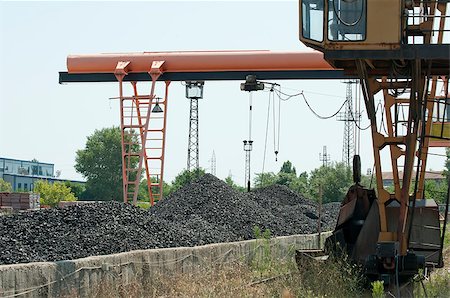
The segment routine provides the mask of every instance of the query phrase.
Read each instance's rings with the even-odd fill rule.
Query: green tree
[[[147,179],[143,179],[140,183],[139,187],[138,200],[140,201],[144,201],[148,202],[150,197],[148,192]],[[171,185],[163,181],[163,198],[168,196],[171,192]],[[156,189],[154,188],[152,189],[153,193],[156,193]],[[153,182],[156,182],[156,178],[152,178]]]
[[[297,177],[295,173],[288,173],[282,172],[280,171],[276,177],[276,184],[283,185],[284,185],[290,188],[294,185],[297,179]]]
[[[296,174],[296,169],[297,168],[293,167],[292,163],[288,160],[289,161],[284,162],[280,170],[280,173],[284,173],[297,175]]]
[[[269,172],[267,173],[256,173],[254,180],[254,184],[256,188],[265,187],[276,184],[277,182],[277,174],[276,176],[273,172]]]
[[[445,151],[446,153],[446,159],[445,163],[444,167],[445,165],[445,171],[444,169],[443,173],[447,178],[448,179],[449,179],[450,167],[450,147],[446,147]]]
[[[305,172],[301,173],[297,178],[296,173],[296,169],[292,165],[291,161],[287,161],[283,163],[283,164],[278,174],[275,174],[271,172],[267,173],[257,173],[254,179],[255,186],[256,188],[265,187],[276,184],[288,186],[292,190],[302,195],[306,195],[308,191],[308,174]]]
[[[425,192],[425,198],[428,199],[433,199],[438,203],[444,203],[446,202],[447,190],[447,183],[444,181],[440,181],[438,182],[434,180],[425,180],[424,190]]]
[[[342,201],[347,192],[349,187],[353,184],[352,178],[351,171],[344,163],[335,163],[328,167],[323,166],[319,168],[312,171],[311,174],[309,186],[310,190],[310,196],[313,198],[318,199],[319,195],[319,190],[321,186],[322,189],[322,199],[323,203],[338,201]]]
[[[71,191],[70,187],[68,187],[61,182],[56,182],[51,185],[48,181],[42,180],[37,180],[35,184],[33,192],[40,194],[40,201],[42,205],[48,205],[52,207],[57,206],[60,201],[76,201],[76,198]]]
[[[82,183],[73,182],[69,181],[65,181],[64,184],[65,186],[70,188],[75,197],[79,199],[84,199],[85,197],[86,186]]]
[[[123,197],[122,174],[122,163],[121,132],[119,127],[113,127],[94,131],[92,135],[87,138],[85,149],[76,151],[76,160],[75,169],[87,179],[86,186],[86,197],[92,200],[114,200],[121,201]],[[132,159],[129,168],[136,168],[138,163],[138,157]],[[137,148],[133,148],[133,151],[138,151]]]
[[[234,182],[231,176],[227,176],[229,177],[226,177],[224,181],[225,181],[225,183],[234,189],[238,191],[245,192],[246,190],[246,188],[238,185]]]
[[[309,186],[308,173],[306,172],[302,172],[298,177],[289,184],[289,188],[293,191],[297,193],[302,195],[307,196],[309,195]]]
[[[10,183],[5,181],[4,180],[0,178],[0,192],[10,192],[12,191],[12,187]]]
[[[204,175],[205,173],[204,169],[199,168],[191,171],[185,170],[178,174],[173,181],[170,189],[170,193],[174,192],[179,189],[188,184],[192,181]]]
[[[372,175],[363,175],[361,176],[361,180],[360,184],[366,188],[375,189],[376,189],[376,178],[374,173],[372,177]]]

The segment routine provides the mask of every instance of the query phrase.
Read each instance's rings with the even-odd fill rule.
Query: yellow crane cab
[[[336,68],[342,68],[348,73],[356,73],[355,59],[365,59],[372,69],[377,69],[379,75],[389,75],[392,67],[392,61],[413,60],[430,59],[437,60],[436,64],[432,64],[432,74],[448,73],[443,66],[448,66],[448,46],[442,46],[445,29],[445,21],[447,17],[447,1],[433,0],[423,1],[401,0],[300,0],[299,7],[299,27],[300,41],[306,45],[324,53],[324,58]]]
[[[300,40],[312,48],[329,50],[336,49],[389,49],[398,48],[401,42],[402,28],[402,14],[401,3],[404,1],[380,0],[303,0],[299,6],[301,23]]]

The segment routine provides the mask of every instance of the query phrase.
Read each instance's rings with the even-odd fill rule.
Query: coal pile
[[[61,209],[46,209],[0,217],[0,247],[2,252],[0,256],[0,264],[46,261],[53,261],[91,256],[91,255],[108,254],[139,249],[159,247],[169,247],[184,244],[181,240],[174,241],[173,235],[178,235],[169,222],[148,216],[148,212],[139,208],[116,202],[106,202],[104,203],[95,203]]]
[[[277,218],[281,218],[284,222],[282,226],[286,230],[274,234],[277,235],[285,235],[313,233],[317,232],[318,228],[319,211],[317,203],[313,201],[295,193],[287,187],[282,185],[274,185],[267,187],[258,189],[248,194],[254,200],[258,202],[261,206],[269,211]],[[322,204],[321,216],[321,230],[324,231],[334,229],[339,211],[340,203]],[[269,229],[271,230],[276,231],[276,229]]]
[[[255,225],[262,230],[269,229],[274,236],[313,233],[317,232],[317,207],[315,203],[295,194],[284,186],[274,186],[247,193],[238,192],[216,177],[207,174],[198,180],[177,191],[147,211],[133,206],[116,202],[95,203],[69,207],[62,209],[48,209],[4,216],[0,216],[0,264],[22,263],[41,261],[54,261],[79,258],[96,255],[109,254],[140,249],[203,245],[203,244],[253,239]],[[322,230],[329,230],[334,228],[340,204],[325,204],[322,209]]]

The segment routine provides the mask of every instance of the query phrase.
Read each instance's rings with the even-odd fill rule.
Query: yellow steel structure
[[[433,112],[435,100],[444,92],[447,96],[450,48],[445,23],[447,17],[448,1],[433,0],[421,1],[389,0],[301,0],[299,5],[300,23],[300,40],[307,45],[324,53],[324,59],[336,68],[342,68],[346,73],[357,75],[360,79],[366,107],[371,126],[376,179],[378,221],[373,223],[373,231],[377,231],[376,246],[368,249],[370,253],[363,256],[383,254],[382,250],[388,248],[397,251],[390,257],[383,257],[383,266],[387,273],[397,266],[393,263],[400,256],[406,261],[411,250],[424,251],[429,260],[433,259],[430,255],[439,234],[439,225],[437,215],[437,207],[430,207],[424,200],[424,181],[428,150],[432,134]],[[419,219],[413,220],[415,206],[424,206],[433,209],[432,224],[425,224],[420,228],[412,228]],[[390,193],[383,187],[382,171],[393,171],[394,191]],[[383,151],[388,149],[391,159],[390,169],[382,169],[381,156]],[[375,95],[384,97],[384,109],[381,113],[381,119],[377,117]],[[445,138],[446,126],[435,124],[433,128],[433,136],[437,135],[436,131],[445,131],[440,136]],[[416,232],[419,238],[434,234],[434,240],[419,241],[410,234]],[[418,168],[417,177],[412,177],[414,167]],[[392,209],[393,201],[398,207]],[[401,170],[403,177],[398,177]]]

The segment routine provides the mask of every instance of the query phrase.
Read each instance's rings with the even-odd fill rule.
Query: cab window
[[[366,30],[366,0],[328,0],[328,40],[333,41],[360,41],[365,40]]]
[[[302,36],[307,39],[310,39],[315,41],[322,42],[323,40],[323,30],[324,8],[324,0],[307,0],[302,2]]]

